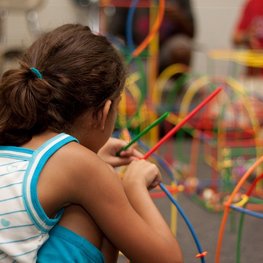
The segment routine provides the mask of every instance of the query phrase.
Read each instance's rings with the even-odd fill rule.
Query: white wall
[[[207,52],[212,49],[222,49],[231,48],[230,40],[232,31],[242,5],[245,0],[192,0],[193,7],[196,19],[197,34],[196,41],[196,50],[194,55],[193,66],[194,71],[201,72],[205,72],[208,70],[207,59]],[[96,23],[96,18],[93,18],[94,10],[89,12],[85,9],[81,10],[74,5],[71,0],[44,0],[44,4],[36,11],[39,17],[39,26],[45,31],[55,27],[64,23],[73,22],[77,22],[90,23],[90,21]],[[11,10],[4,20],[4,38],[0,43],[0,47],[4,48],[12,46],[16,46],[27,45],[32,42],[35,36],[32,36],[28,30],[25,17],[25,13],[21,12],[13,12]],[[219,71],[225,68],[223,65]]]
[[[205,72],[210,69],[208,68],[211,64],[207,65],[207,54],[209,50],[220,49],[231,49],[231,35],[239,15],[242,7],[245,0],[192,0],[196,21],[197,32],[196,45],[197,50],[194,57],[193,66],[194,70],[198,72]],[[225,64],[218,61],[216,69],[218,73],[222,72],[224,74],[226,69]]]

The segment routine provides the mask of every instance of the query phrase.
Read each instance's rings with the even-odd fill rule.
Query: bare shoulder
[[[97,155],[97,154],[85,147],[75,142],[70,142],[59,150],[54,157],[54,161],[60,163],[68,169],[69,169],[75,172],[80,171],[84,168],[91,168],[94,164],[94,162],[101,162],[101,160]]]
[[[81,202],[90,198],[93,199],[95,188],[99,192],[99,186],[108,181],[110,176],[112,178],[117,178],[113,171],[108,166],[105,162],[98,157],[95,153],[75,142],[70,142],[57,151],[47,162],[40,176],[38,184],[38,193],[41,204],[48,213],[51,214],[58,209],[68,204],[75,203],[81,204]]]
[[[77,185],[82,183],[80,182],[88,177],[89,177],[89,180],[92,180],[96,173],[96,180],[99,180],[100,175],[99,177],[100,171],[106,171],[110,170],[108,166],[97,154],[85,147],[75,142],[70,142],[57,151],[50,159],[47,165],[47,170],[49,166],[54,169],[58,167],[64,175],[62,180],[71,181],[72,185],[74,185],[73,180]],[[51,168],[50,172],[53,170]]]

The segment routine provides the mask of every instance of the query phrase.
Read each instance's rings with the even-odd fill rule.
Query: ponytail
[[[78,117],[85,112],[89,111],[95,116],[108,99],[114,100],[122,91],[125,80],[125,68],[122,59],[116,50],[104,36],[92,33],[89,27],[77,24],[66,24],[43,35],[28,48],[21,58],[20,68],[7,71],[2,77],[0,84],[0,145],[21,145],[29,141],[32,137],[49,129],[54,132],[68,132]]]
[[[49,102],[50,94],[47,82],[39,78],[32,72],[28,66],[22,63],[20,69],[15,69],[9,70],[3,74],[0,86],[0,145],[6,145],[15,144],[20,145],[31,139],[32,136],[46,130],[48,126],[46,119],[46,112]]]

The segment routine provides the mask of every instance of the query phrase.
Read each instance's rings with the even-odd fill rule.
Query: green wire
[[[258,198],[253,197],[249,197],[249,202],[255,204],[263,204],[263,200]]]
[[[162,115],[152,123],[143,130],[138,134],[125,146],[120,149],[116,154],[118,157],[122,151],[126,150],[133,144],[137,141],[150,130],[157,125],[162,121],[171,113],[168,112],[166,112]]]

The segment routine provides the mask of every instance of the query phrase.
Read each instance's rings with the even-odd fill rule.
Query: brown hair
[[[115,49],[104,36],[93,34],[89,27],[76,24],[66,24],[44,35],[31,45],[20,60],[20,69],[12,69],[3,74],[0,86],[0,145],[20,145],[30,140],[32,136],[40,133],[48,129],[58,132],[66,132],[70,127],[75,119],[87,110],[91,110],[95,114],[102,106],[107,99],[115,99],[121,92],[124,84],[125,76],[125,71],[122,60]],[[29,68],[34,67],[41,72],[43,79],[38,78]]]

